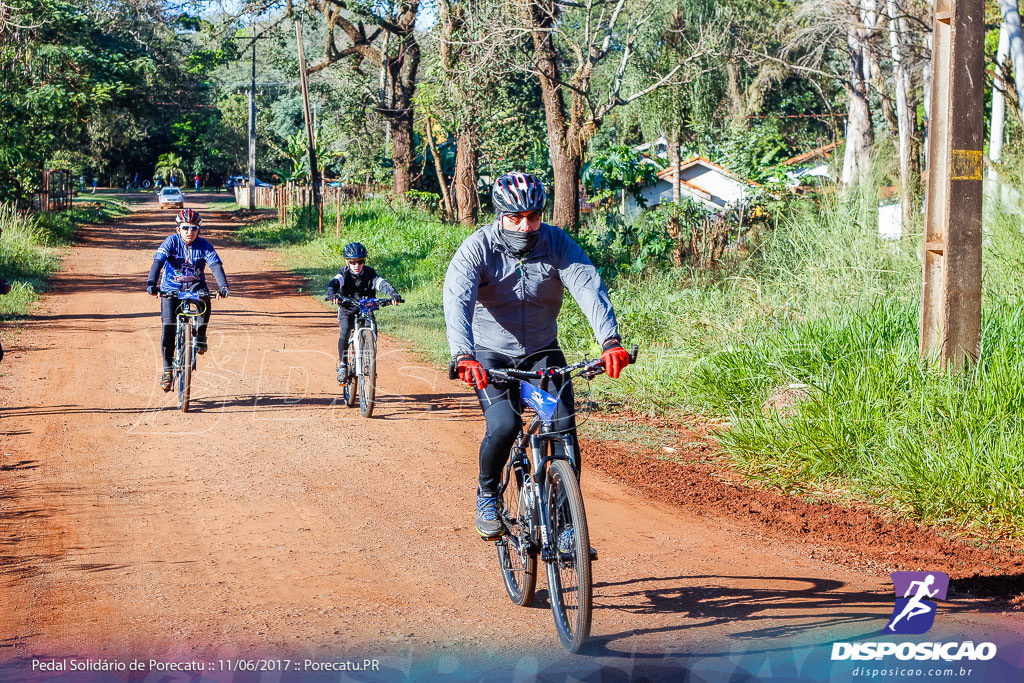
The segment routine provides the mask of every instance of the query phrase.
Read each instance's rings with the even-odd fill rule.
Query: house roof
[[[701,165],[716,171],[734,181],[744,184],[756,187],[760,187],[759,183],[739,176],[720,165],[715,163],[700,155],[695,155],[679,163],[680,171],[697,165]],[[675,169],[670,165],[658,173],[659,179],[670,181],[671,176],[675,174]],[[681,183],[705,191],[697,186],[682,179]]]
[[[805,153],[793,157],[782,162],[783,165],[793,165],[805,162],[820,156],[826,158],[830,156],[830,152],[834,151],[843,141],[839,140],[820,147]]]

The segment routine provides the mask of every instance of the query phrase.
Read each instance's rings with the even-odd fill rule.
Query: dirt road
[[[333,313],[304,291],[304,283],[278,265],[273,254],[233,243],[226,214],[208,213],[205,235],[216,245],[226,265],[233,297],[215,303],[208,354],[200,359],[191,414],[181,414],[172,395],[158,390],[159,304],[142,290],[153,252],[170,230],[170,213],[147,205],[106,227],[87,227],[34,316],[13,335],[7,325],[0,388],[0,663],[24,667],[41,658],[95,657],[228,660],[244,657],[372,655],[405,678],[420,670],[470,679],[476,673],[580,675],[593,670],[678,677],[682,671],[739,671],[796,651],[826,667],[831,641],[867,637],[883,628],[894,604],[889,577],[824,561],[800,538],[772,537],[738,517],[700,515],[633,494],[614,480],[590,471],[583,482],[593,543],[602,555],[595,568],[593,643],[585,656],[568,657],[560,650],[543,589],[532,608],[513,608],[503,593],[493,545],[479,541],[472,528],[476,453],[483,424],[474,400],[434,368],[418,362],[399,342],[382,336],[378,408],[370,421],[341,404],[334,373],[337,328]],[[1020,617],[965,595],[944,604],[936,629],[1017,647],[1022,639]],[[377,318],[386,334],[388,310]]]

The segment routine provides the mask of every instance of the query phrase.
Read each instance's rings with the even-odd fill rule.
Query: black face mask
[[[502,241],[515,256],[521,257],[529,252],[536,244],[539,231],[526,232],[514,231],[501,228],[500,233]]]

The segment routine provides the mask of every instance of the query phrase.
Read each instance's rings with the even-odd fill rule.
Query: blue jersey
[[[221,264],[221,260],[212,245],[202,237],[197,237],[190,246],[177,234],[172,234],[166,238],[154,255],[154,260],[163,264],[163,274],[160,285],[161,292],[175,292],[193,287],[198,283],[200,289],[207,289],[205,277],[205,265]]]

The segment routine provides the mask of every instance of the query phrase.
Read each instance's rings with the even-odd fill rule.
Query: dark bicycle
[[[591,379],[604,371],[604,360],[584,360],[572,365],[528,372],[513,368],[487,370],[488,380],[500,384],[518,383],[522,406],[533,410],[535,415],[513,443],[498,492],[502,502],[500,514],[507,533],[495,541],[506,592],[515,605],[522,606],[530,602],[536,587],[538,558],[546,563],[550,603],[559,637],[564,648],[571,653],[577,653],[589,636],[592,616],[592,582],[590,541],[584,505],[578,481],[579,460],[578,451],[571,435],[554,431],[552,426],[561,393],[576,376]],[[557,396],[547,392],[550,380],[557,377],[565,379]],[[631,363],[635,362],[638,350],[635,345],[630,352]],[[540,379],[539,389],[528,381]]]
[[[347,353],[348,378],[343,385],[343,397],[346,405],[352,407],[355,403],[357,391],[362,417],[367,418],[372,416],[375,398],[376,372],[376,350],[377,328],[374,311],[397,302],[391,299],[381,298],[367,298],[359,300],[351,298],[338,298],[339,302],[347,301],[358,305],[358,312],[348,340]],[[399,304],[404,300],[398,299]]]
[[[183,290],[176,292],[161,292],[163,298],[177,298],[179,302],[176,317],[175,345],[172,368],[173,375],[172,386],[176,383],[178,388],[179,406],[182,412],[188,412],[189,408],[192,373],[196,368],[198,344],[198,328],[208,308],[207,300],[210,294],[202,290]]]

